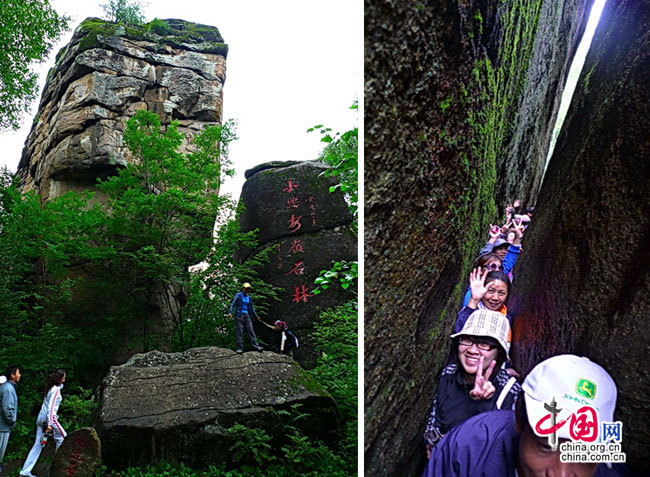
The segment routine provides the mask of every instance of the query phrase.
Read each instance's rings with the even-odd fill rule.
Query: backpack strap
[[[516,377],[511,377],[506,384],[502,390],[498,398],[496,403],[496,407],[497,409],[501,409],[501,407],[507,395],[516,381]]]

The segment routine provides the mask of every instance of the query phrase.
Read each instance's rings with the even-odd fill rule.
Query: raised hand
[[[484,356],[480,355],[479,361],[474,384],[474,388],[469,393],[471,398],[475,400],[489,399],[494,394],[496,390],[493,384],[489,380],[496,363],[495,359],[491,362],[484,374],[483,373]]]
[[[514,209],[515,208],[519,207],[520,203],[520,200],[519,199],[515,199],[515,200],[513,204]]]
[[[493,244],[495,243],[501,232],[499,227],[496,225],[490,224],[490,231],[489,236],[490,234],[489,242]]]
[[[487,268],[482,272],[480,267],[476,267],[470,274],[469,280],[470,286],[471,296],[468,305],[472,308],[476,309],[480,300],[484,297],[487,292],[487,288],[485,285],[485,281],[486,277],[489,272]]]
[[[521,245],[521,241],[523,237],[525,226],[522,221],[518,224],[515,224],[514,227],[515,234],[515,238],[513,242],[513,245],[519,246]]]

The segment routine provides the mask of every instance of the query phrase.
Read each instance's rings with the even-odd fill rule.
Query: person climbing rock
[[[24,463],[19,475],[25,477],[34,477],[31,472],[39,458],[43,448],[42,441],[45,432],[51,433],[56,445],[56,451],[61,446],[67,434],[59,422],[58,417],[58,410],[62,399],[61,390],[66,380],[66,371],[62,369],[58,369],[46,377],[46,382],[43,401],[36,422],[36,439]]]
[[[235,312],[236,336],[237,344],[236,353],[243,353],[243,328],[245,327],[250,339],[251,344],[254,349],[261,352],[264,349],[258,344],[257,340],[250,317],[251,315],[259,318],[254,308],[252,299],[250,295],[251,285],[248,283],[244,283],[241,291],[236,294],[231,304],[228,317],[232,317],[233,311]]]
[[[294,349],[298,348],[299,344],[298,340],[292,332],[290,331],[287,323],[280,320],[276,320],[273,325],[270,325],[258,318],[259,321],[268,328],[274,331],[274,339],[277,352],[281,354],[286,354],[292,357]]]
[[[0,473],[2,469],[2,463],[8,442],[10,434],[17,422],[17,417],[18,401],[16,387],[21,378],[20,370],[18,366],[9,366],[5,371],[4,375],[6,379],[4,383],[0,386]]]
[[[586,358],[573,355],[558,355],[545,360],[534,367],[524,381],[522,388],[524,398],[519,398],[515,410],[490,411],[474,416],[453,429],[434,447],[422,477],[444,476],[449,477],[500,476],[512,477],[516,476],[527,477],[540,476],[609,477],[629,475],[627,468],[622,464],[590,463],[570,463],[562,461],[560,446],[555,449],[549,444],[548,436],[539,436],[533,429],[550,413],[545,406],[554,401],[557,409],[562,411],[557,416],[558,423],[574,414],[580,414],[585,403],[598,410],[599,422],[613,422],[617,393],[616,385],[610,376],[602,367]],[[572,427],[569,420],[556,431],[556,437],[560,444],[569,440]],[[580,387],[580,383],[588,383],[588,400]]]
[[[475,311],[469,318],[460,332],[451,335],[452,343],[451,362],[442,372],[424,435],[428,455],[439,440],[451,429],[476,414],[496,409],[512,409],[521,388],[514,377],[510,376],[501,366],[508,358],[510,330],[509,322],[503,315],[497,312],[484,309]]]

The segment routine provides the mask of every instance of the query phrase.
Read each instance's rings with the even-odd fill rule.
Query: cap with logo
[[[617,392],[616,386],[610,375],[602,367],[586,358],[573,355],[560,355],[549,358],[537,365],[527,376],[522,386],[524,393],[527,413],[530,426],[534,430],[536,425],[541,419],[549,414],[544,405],[554,399],[557,403],[556,407],[561,410],[557,415],[556,419],[558,423],[565,419],[585,405],[591,406],[597,410],[599,421],[612,422],[616,404]],[[557,430],[557,437],[569,439],[570,435],[568,423]]]
[[[509,352],[511,331],[509,322],[506,316],[499,312],[486,309],[478,309],[471,314],[468,318],[460,332],[449,336],[452,338],[463,335],[478,336],[486,336],[491,337],[498,341],[505,351],[507,357]]]

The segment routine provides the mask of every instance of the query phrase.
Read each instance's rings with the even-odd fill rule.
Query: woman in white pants
[[[36,463],[41,453],[42,449],[41,441],[45,431],[52,431],[56,446],[57,451],[67,434],[58,421],[58,410],[62,400],[61,389],[66,379],[66,372],[62,369],[58,369],[46,378],[46,383],[45,396],[37,419],[36,428],[36,440],[28,455],[19,475],[27,477],[34,477],[31,471]]]

